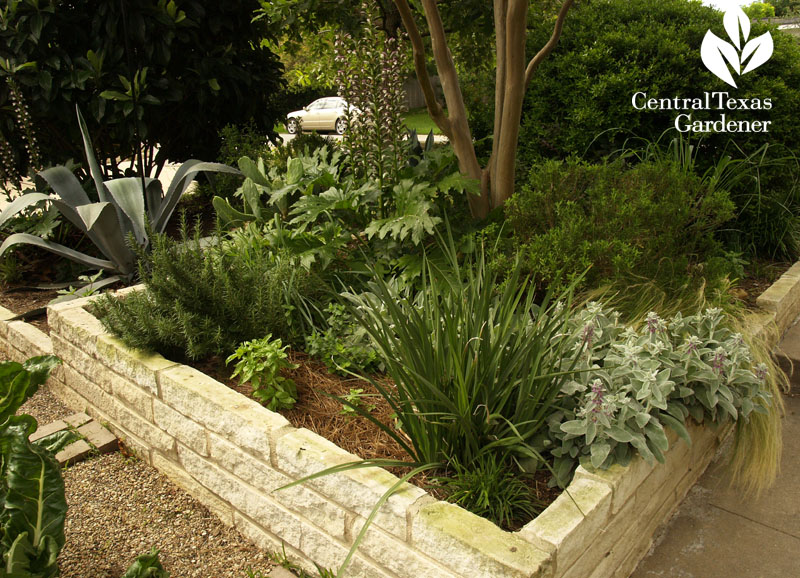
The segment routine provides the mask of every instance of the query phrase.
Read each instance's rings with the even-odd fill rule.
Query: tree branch
[[[423,93],[428,111],[432,119],[446,136],[450,139],[452,132],[451,123],[445,115],[441,105],[436,98],[430,77],[427,71],[425,50],[423,41],[407,0],[394,0],[409,37],[412,46],[413,58],[416,74]]]
[[[505,16],[508,9],[508,0],[494,0],[495,47],[496,53],[495,103],[492,151],[486,169],[492,174],[496,174],[497,149],[499,145],[499,136],[502,132],[502,118],[505,95],[506,71],[506,54],[505,50],[506,40],[506,20]]]
[[[567,13],[575,0],[565,0],[559,11],[552,35],[548,41],[531,60],[527,67],[525,75],[525,88],[529,85],[534,73],[544,59],[550,54],[557,44],[561,34]]]

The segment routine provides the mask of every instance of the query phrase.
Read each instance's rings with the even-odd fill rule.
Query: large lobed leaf
[[[0,424],[5,423],[10,417],[14,415],[21,405],[37,391],[39,386],[45,382],[53,368],[60,363],[59,357],[51,356],[41,356],[28,359],[24,364],[9,361],[0,363]]]
[[[18,569],[27,567],[28,575],[32,577],[49,578],[58,574],[57,556],[65,541],[64,524],[67,508],[60,466],[49,451],[28,442],[30,416],[15,416],[10,419],[0,433],[0,445],[3,449],[5,498],[0,513],[3,531],[0,547],[8,555],[6,571],[10,573],[16,569],[8,567],[13,561]]]

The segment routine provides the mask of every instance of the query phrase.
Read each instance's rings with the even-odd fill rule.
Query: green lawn
[[[425,108],[419,108],[408,111],[404,115],[404,122],[409,129],[415,129],[418,135],[426,136],[432,129],[435,135],[442,133],[429,116]],[[277,123],[274,128],[275,132],[283,133],[287,132],[284,123]]]
[[[405,123],[409,129],[413,129],[416,130],[418,135],[427,135],[432,129],[435,134],[441,134],[441,132],[430,117],[426,109],[424,108],[419,108],[408,111],[404,116]]]

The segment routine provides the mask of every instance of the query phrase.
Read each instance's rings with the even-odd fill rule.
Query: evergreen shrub
[[[622,163],[588,164],[572,160],[566,162],[546,161],[533,167],[528,180],[506,204],[507,221],[513,238],[513,250],[521,256],[523,270],[532,276],[538,289],[562,290],[586,272],[581,284],[586,289],[634,275],[641,279],[661,279],[669,283],[682,282],[705,263],[722,254],[722,247],[713,234],[733,216],[733,205],[726,191],[718,190],[693,174],[684,172],[668,161],[647,162],[628,168]]]
[[[119,337],[129,346],[139,349],[156,351],[173,359],[198,359],[216,355],[229,356],[240,343],[262,337],[268,333],[290,344],[298,341],[304,333],[299,321],[300,302],[321,292],[322,284],[290,259],[274,253],[265,243],[245,252],[225,251],[225,242],[216,237],[210,244],[201,242],[198,228],[191,237],[183,225],[179,241],[161,235],[154,237],[152,251],[149,255],[140,255],[139,274],[147,289],[120,297],[105,296],[96,303],[96,313],[108,330]]]

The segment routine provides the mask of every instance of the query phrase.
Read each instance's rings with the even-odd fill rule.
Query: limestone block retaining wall
[[[50,337],[27,323],[3,321],[12,315],[0,309],[0,346],[8,358],[22,360],[32,355],[53,352],[64,362],[50,380],[50,387],[65,403],[108,424],[145,461],[162,471],[216,513],[223,521],[268,550],[277,551],[284,547],[289,558],[313,571],[313,561],[330,568],[338,568],[376,501],[399,479],[382,469],[360,469],[317,479],[287,490],[273,491],[291,481],[357,458],[312,432],[292,427],[287,420],[196,370],[153,355],[133,351],[105,332],[98,320],[84,308],[91,297],[49,307]],[[415,486],[405,484],[383,506],[349,567],[347,576],[423,578],[461,577],[478,578],[530,577],[599,578],[628,576],[650,547],[652,534],[669,516],[707,466],[728,429],[690,428],[692,447],[672,435],[665,465],[650,466],[638,457],[627,467],[616,466],[603,472],[579,468],[567,492],[519,532],[509,533],[454,505],[437,501]]]

